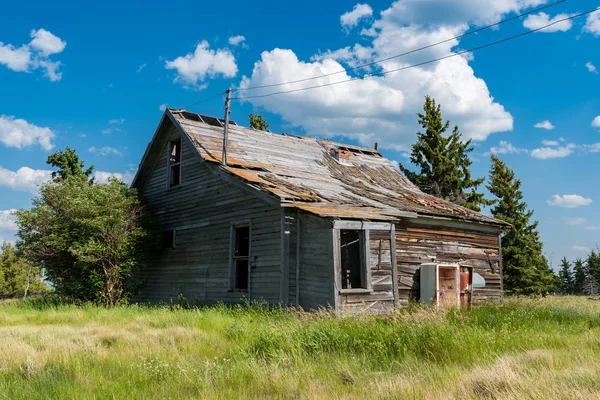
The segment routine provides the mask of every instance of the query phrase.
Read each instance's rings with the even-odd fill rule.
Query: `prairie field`
[[[126,306],[110,309],[92,305],[74,305],[46,299],[10,300],[0,303],[0,399],[183,399],[212,398],[391,399],[600,399],[600,302],[583,297],[549,297],[537,299],[506,299],[503,303],[464,310],[436,311],[415,306],[384,316],[337,316],[328,312],[306,313],[257,305],[232,307]]]

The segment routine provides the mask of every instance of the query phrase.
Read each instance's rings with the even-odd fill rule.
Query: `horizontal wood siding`
[[[300,275],[299,284],[300,288],[299,299],[300,306],[305,310],[316,309],[320,307],[334,307],[333,288],[333,258],[331,242],[331,234],[332,230],[331,221],[303,213],[300,216]]]
[[[151,261],[151,265],[145,272],[145,285],[137,300],[148,301],[172,301],[182,296],[190,300],[211,303],[221,301],[229,303],[240,302],[250,294],[252,300],[263,300],[273,304],[279,302],[280,290],[280,211],[278,207],[268,204],[242,189],[215,176],[186,143],[182,140],[182,166],[181,185],[167,190],[167,160],[168,144],[164,145],[147,185],[142,192],[149,204],[148,210],[158,218],[163,228],[175,230],[175,248],[162,250]],[[251,221],[251,291],[247,292],[231,292],[229,281],[230,235],[231,223],[238,221]],[[174,129],[170,134],[171,141],[179,135]]]
[[[498,233],[484,232],[463,228],[401,222],[396,225],[396,252],[398,275],[398,285],[400,305],[405,305],[411,299],[418,300],[420,288],[419,276],[419,265],[430,261],[454,263],[459,262],[474,267],[474,271],[480,274],[486,281],[486,287],[482,289],[475,289],[472,298],[473,304],[489,300],[497,300],[502,298]]]
[[[362,312],[366,311],[377,312],[383,312],[394,307],[394,293],[391,246],[391,234],[390,230],[369,230],[368,257],[369,268],[372,292],[367,294],[345,294],[341,295],[342,311]]]

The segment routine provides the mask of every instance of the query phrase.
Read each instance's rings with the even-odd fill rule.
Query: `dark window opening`
[[[181,179],[180,180],[181,171],[181,140],[170,142],[169,157],[168,161],[169,169],[169,187],[179,186]]]
[[[168,230],[163,232],[162,248],[174,248],[175,246],[175,231],[173,230]]]
[[[234,271],[233,288],[236,290],[248,290],[249,282],[249,263],[250,241],[250,228],[246,226],[244,227],[236,227],[234,231],[234,244],[233,255]]]
[[[346,289],[365,288],[365,281],[363,271],[363,263],[361,259],[361,235],[359,230],[341,230],[340,235],[341,259],[342,289]]]

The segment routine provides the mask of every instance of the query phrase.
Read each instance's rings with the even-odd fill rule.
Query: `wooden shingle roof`
[[[431,216],[440,217],[500,226],[507,225],[501,221],[422,192],[399,172],[393,163],[372,149],[290,134],[276,134],[230,124],[227,152],[227,166],[221,165],[223,138],[222,120],[214,118],[207,122],[208,117],[168,108],[165,113],[182,133],[187,137],[204,161],[212,164],[255,188],[272,196],[286,206],[293,207],[324,217],[366,220],[393,221],[403,217]]]

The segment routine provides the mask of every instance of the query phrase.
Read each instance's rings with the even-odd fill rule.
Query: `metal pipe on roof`
[[[221,163],[223,166],[227,166],[227,151],[228,129],[229,124],[230,106],[230,102],[231,88],[226,89],[226,95],[224,125],[224,134],[223,141],[222,158]]]

